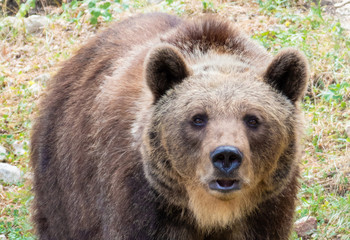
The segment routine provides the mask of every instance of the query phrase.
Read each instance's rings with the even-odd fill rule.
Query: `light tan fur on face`
[[[212,128],[208,125],[208,133],[211,137],[206,138],[206,142],[203,143],[203,154],[197,168],[195,180],[185,186],[189,197],[189,208],[192,212],[200,229],[209,230],[218,227],[226,226],[245,215],[253,209],[257,198],[250,193],[255,184],[254,179],[254,175],[249,154],[249,144],[244,136],[243,131],[235,130],[227,131],[227,129],[231,129],[235,126],[237,127],[237,123],[231,119],[230,121],[222,121],[212,123]],[[245,153],[245,157],[241,166],[237,173],[237,177],[242,183],[242,189],[228,194],[224,194],[208,189],[208,183],[215,178],[214,173],[214,169],[209,157],[210,153],[218,146],[229,145],[235,146]],[[255,189],[254,195],[257,193]],[[238,127],[237,129],[243,129]]]
[[[199,228],[205,231],[209,231],[216,228],[221,228],[227,226],[231,224],[236,220],[240,219],[244,215],[253,210],[255,204],[251,203],[254,198],[249,197],[249,191],[243,191],[237,192],[233,198],[229,200],[222,200],[208,193],[208,191],[202,187],[191,185],[186,187],[189,198],[189,208],[192,212],[197,222]]]

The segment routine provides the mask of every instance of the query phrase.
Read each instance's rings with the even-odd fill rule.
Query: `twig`
[[[348,0],[341,3],[338,3],[334,5],[335,8],[339,8],[344,6],[348,4],[350,4],[350,0]]]

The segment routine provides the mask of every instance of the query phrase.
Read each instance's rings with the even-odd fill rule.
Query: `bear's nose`
[[[210,157],[213,164],[217,169],[226,174],[228,174],[237,169],[238,169],[241,164],[243,158],[243,154],[240,152],[238,148],[231,146],[218,146],[210,155]]]

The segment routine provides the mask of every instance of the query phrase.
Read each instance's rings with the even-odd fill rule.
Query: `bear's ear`
[[[300,100],[303,96],[306,89],[309,74],[308,65],[307,61],[303,54],[296,50],[292,49],[286,49],[277,54],[272,61],[266,71],[264,75],[264,80],[274,88],[283,94],[288,98],[294,103]]]
[[[190,75],[190,71],[186,63],[184,58],[180,52],[175,48],[171,46],[167,45],[163,45],[155,48],[150,52],[146,61],[145,70],[145,75],[147,84],[154,96],[154,103],[169,89],[182,82],[183,79]]]

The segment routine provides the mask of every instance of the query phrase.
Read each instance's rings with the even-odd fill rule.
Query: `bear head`
[[[302,54],[292,49],[283,50],[268,63],[263,71],[257,72],[254,68],[259,66],[252,66],[240,60],[239,56],[224,54],[214,54],[208,57],[203,57],[194,64],[192,59],[188,59],[175,47],[165,44],[156,47],[150,51],[144,65],[144,78],[153,97],[153,102],[143,134],[142,149],[143,161],[146,177],[153,187],[170,202],[189,209],[200,228],[209,229],[230,224],[237,219],[251,211],[262,201],[280,193],[297,167],[295,160],[298,153],[297,141],[301,123],[297,104],[301,99],[306,89],[308,74],[307,62]]]

